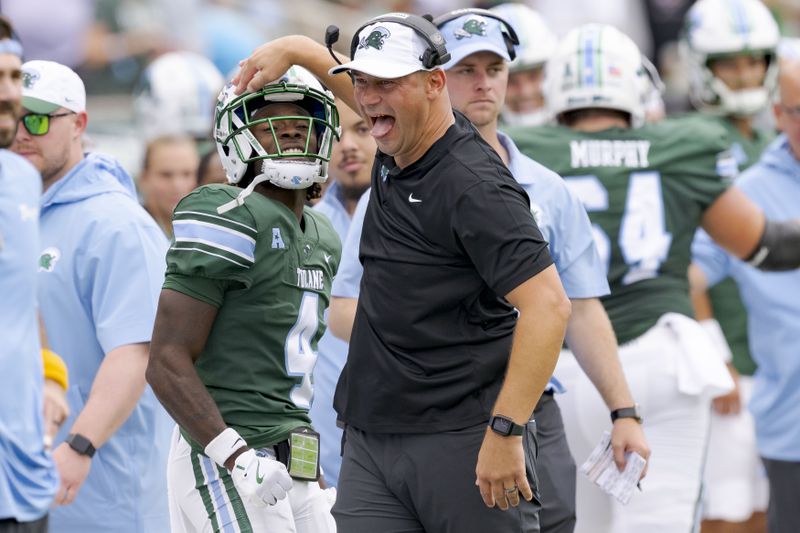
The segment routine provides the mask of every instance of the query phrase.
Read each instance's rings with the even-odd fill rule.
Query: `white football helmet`
[[[749,116],[757,113],[766,106],[777,82],[777,63],[775,55],[780,36],[777,24],[767,7],[759,0],[700,0],[687,12],[680,49],[688,69],[691,99],[694,106],[703,111],[728,115]],[[733,91],[721,80],[713,75],[708,62],[716,58],[741,54],[763,54],[767,62],[767,70],[762,87]]]
[[[540,14],[526,5],[517,3],[505,3],[493,7],[489,10],[495,13],[511,24],[521,43],[516,46],[516,58],[508,64],[510,72],[535,68],[543,65],[551,57],[557,46],[557,37],[548,27]]]
[[[518,3],[505,3],[493,7],[489,10],[500,16],[511,24],[521,43],[516,46],[516,58],[509,63],[509,71],[513,73],[543,67],[555,51],[558,41],[557,37],[548,27],[546,23],[539,13],[526,5]],[[505,106],[502,112],[502,119],[504,123],[515,126],[534,126],[544,124],[549,118],[547,111],[544,107],[528,113],[515,112]]]
[[[555,53],[546,66],[544,89],[545,101],[550,114],[554,118],[565,112],[583,109],[608,109],[622,111],[630,115],[632,127],[639,127],[644,123],[646,101],[651,97],[654,84],[638,47],[628,36],[612,26],[601,24],[586,24],[570,31],[559,44]]]
[[[266,181],[286,189],[306,189],[314,183],[324,183],[327,178],[327,169],[333,143],[340,135],[339,117],[332,93],[324,88],[311,73],[299,66],[292,66],[281,78],[269,83],[258,91],[236,95],[234,86],[230,84],[223,88],[218,98],[214,123],[217,149],[229,183],[236,184],[242,179],[251,163],[258,165],[251,170],[255,176],[245,191],[250,191],[259,183]],[[283,153],[273,125],[280,120],[308,120],[308,126],[304,149]],[[289,103],[297,105],[308,112],[308,116],[281,116],[258,118],[257,111],[271,103]],[[257,140],[250,127],[268,122],[276,149],[271,153]],[[316,137],[316,143],[312,144],[312,131]],[[242,200],[249,192],[240,196]]]
[[[135,121],[145,141],[164,135],[175,134],[185,134],[198,139],[210,139],[215,97],[225,83],[222,75],[210,60],[195,53],[182,51],[163,54],[154,60],[144,71],[134,91],[134,103]]]

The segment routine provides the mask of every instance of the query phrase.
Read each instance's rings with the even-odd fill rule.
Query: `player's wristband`
[[[732,361],[732,353],[726,340],[722,330],[718,321],[712,318],[713,319],[704,319],[699,322],[701,326],[705,331],[714,346],[720,354],[722,356],[723,362],[728,363]]]
[[[231,428],[227,428],[218,435],[205,447],[204,451],[206,455],[219,465],[224,468],[224,463],[234,452],[240,448],[247,446],[246,441],[239,435],[237,431]]]
[[[58,383],[66,391],[68,387],[68,370],[63,360],[54,352],[46,348],[42,348],[41,352],[44,368],[44,375],[45,379],[50,379]]]

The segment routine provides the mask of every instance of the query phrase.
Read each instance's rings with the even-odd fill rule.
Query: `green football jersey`
[[[524,129],[509,132],[521,151],[564,177],[571,191],[581,198],[592,222],[596,246],[606,267],[611,293],[602,299],[620,343],[632,340],[651,328],[664,313],[673,312],[693,316],[688,287],[687,271],[690,261],[690,245],[703,213],[729,185],[729,178],[736,174],[736,166],[727,149],[724,130],[699,119],[684,118],[679,120],[671,119],[635,129],[614,128],[598,132],[582,132],[559,126]]]
[[[743,375],[752,375],[756,368],[749,351],[749,343],[747,329],[747,315],[736,284],[731,278],[727,278],[708,290],[714,315],[718,321],[733,355],[733,363],[736,369]],[[716,123],[726,129],[730,146],[731,153],[737,161],[740,172],[744,171],[758,160],[764,149],[774,137],[772,133],[760,130],[754,130],[752,138],[743,136],[734,123],[725,117],[709,116],[704,116],[706,120]]]
[[[317,211],[305,208],[303,229],[294,214],[286,205],[257,193],[249,195],[243,205],[219,215],[217,208],[236,197],[241,189],[226,185],[208,185],[197,189],[184,198],[176,208],[173,217],[174,237],[167,255],[167,271],[164,288],[178,291],[217,307],[218,312],[204,348],[194,366],[219,409],[226,424],[237,430],[252,448],[270,445],[287,438],[290,431],[298,426],[311,426],[308,411],[313,393],[312,371],[316,361],[317,342],[325,330],[324,311],[328,307],[332,280],[340,261],[341,243],[329,220]]]

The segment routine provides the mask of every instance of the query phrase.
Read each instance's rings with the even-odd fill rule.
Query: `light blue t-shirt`
[[[41,201],[41,242],[39,276],[39,303],[51,346],[65,360],[70,372],[70,386],[67,397],[71,414],[56,438],[55,446],[63,441],[86,402],[98,370],[107,353],[120,346],[150,341],[158,298],[163,281],[168,243],[159,227],[137,202],[132,180],[117,162],[105,156],[90,154],[45,192]],[[130,416],[93,458],[90,473],[72,504],[55,508],[51,514],[50,529],[51,533],[145,533],[169,530],[166,484],[166,462],[173,423],[155,397],[150,387],[146,385],[144,393]]]
[[[0,152],[0,418],[0,520],[11,518],[24,522],[37,520],[46,514],[58,487],[58,477],[50,454],[44,447],[43,392],[44,378],[36,307],[37,265],[39,257],[39,199],[41,192],[41,178],[33,166],[20,157],[2,148]]]
[[[759,454],[769,459],[794,462],[800,461],[800,357],[797,350],[800,345],[800,270],[777,273],[766,273],[753,268],[719,248],[705,232],[699,231],[692,246],[693,260],[699,265],[712,286],[729,275],[735,280],[748,313],[748,329],[750,349],[757,366],[753,379],[753,394],[749,406],[754,417]],[[800,162],[793,156],[785,136],[780,136],[767,147],[760,160],[737,179],[735,185],[763,210],[768,219],[777,221],[800,218]]]
[[[314,382],[314,395],[310,411],[313,427],[321,436],[321,463],[326,483],[330,486],[337,486],[341,459],[340,455],[341,431],[336,425],[337,416],[333,406],[333,397],[342,367],[347,356],[348,344],[327,330],[318,342],[318,353],[317,362],[313,372]],[[327,216],[342,241],[347,236],[351,221],[350,215],[340,197],[340,188],[335,181],[330,185],[325,194],[315,208]]]

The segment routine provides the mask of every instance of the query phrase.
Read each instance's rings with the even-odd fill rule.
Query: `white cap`
[[[502,23],[496,19],[472,13],[469,13],[441,25],[440,29],[447,43],[447,48],[451,55],[451,60],[442,67],[449,70],[466,57],[474,53],[485,51],[493,52],[506,61],[511,61],[508,49],[503,34],[504,29]]]
[[[62,107],[77,113],[85,111],[86,95],[84,83],[78,75],[68,67],[52,61],[34,60],[22,64],[23,87],[22,96],[22,106],[30,112],[48,114]]]
[[[350,62],[331,68],[328,74],[333,75],[349,70],[355,71],[379,78],[390,79],[402,77],[421,70],[435,70],[424,68],[422,58],[429,45],[412,27],[393,22],[383,22],[379,21],[364,27],[359,34],[359,43]]]

